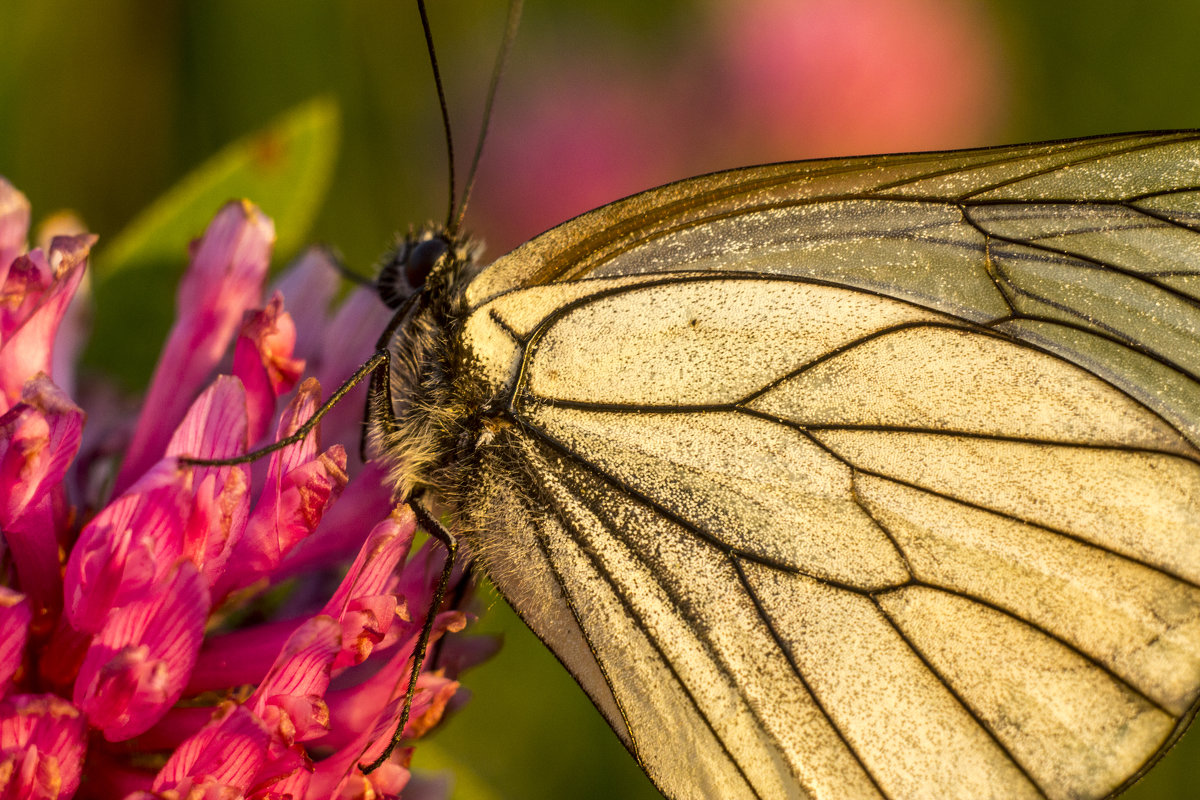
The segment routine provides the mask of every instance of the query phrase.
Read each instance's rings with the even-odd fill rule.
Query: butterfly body
[[[622,200],[561,225],[481,269],[464,244],[447,240],[423,287],[414,282],[392,338],[391,408],[372,413],[373,432],[402,495],[427,488],[449,508],[456,532],[507,600],[568,668],[660,789],[671,798],[1108,797],[1136,779],[1187,726],[1200,698],[1200,367],[1200,135],[1179,132],[969,151],[775,165],[703,176]]]

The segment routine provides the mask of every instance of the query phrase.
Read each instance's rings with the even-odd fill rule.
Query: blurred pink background
[[[560,62],[537,80],[509,80],[501,85],[498,113],[487,143],[479,183],[468,220],[484,232],[490,258],[573,216],[642,189],[697,174],[749,164],[827,156],[965,147],[989,142],[1005,118],[1007,90],[991,22],[984,6],[952,0],[750,0],[734,3],[710,2],[696,7],[697,34],[682,58],[604,62],[605,53],[585,42],[558,42]]]

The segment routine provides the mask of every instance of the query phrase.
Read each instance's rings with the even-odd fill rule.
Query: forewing
[[[740,273],[807,278],[884,294],[1009,334],[1051,350],[1118,385],[1175,424],[1194,443],[1200,442],[1200,324],[1196,309],[1200,287],[1197,227],[1200,223],[1200,133],[1180,132],[1118,136],[983,150],[799,162],[718,173],[662,187],[595,210],[542,235],[489,266],[469,286],[466,299],[473,308],[502,294],[534,285],[673,272]]]
[[[1120,789],[1175,738],[1195,710],[1200,676],[1200,471],[1197,465],[1196,306],[1190,292],[1200,258],[1190,185],[1200,173],[1194,134],[1102,139],[973,152],[775,166],[699,178],[603,208],[533,241],[483,272],[468,290],[480,304],[464,326],[463,345],[478,379],[508,396],[512,422],[492,442],[476,513],[484,523],[477,546],[500,590],[574,673],[662,790],[671,797],[1103,797]],[[508,519],[519,548],[493,522]]]

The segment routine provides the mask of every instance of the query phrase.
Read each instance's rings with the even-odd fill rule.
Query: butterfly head
[[[463,266],[475,262],[477,247],[468,238],[452,234],[442,225],[428,223],[418,229],[410,230],[387,255],[376,279],[376,285],[380,298],[389,308],[399,309],[420,292],[453,283]]]

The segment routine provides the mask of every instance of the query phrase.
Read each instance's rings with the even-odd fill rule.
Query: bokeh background
[[[502,87],[467,225],[485,238],[491,257],[568,217],[637,190],[698,173],[753,163],[828,155],[958,147],[1142,129],[1200,126],[1200,3],[1133,4],[1123,0],[759,0],[645,3],[641,0],[530,1]],[[398,229],[445,214],[446,176],[442,135],[415,9],[407,2],[276,0],[163,3],[158,0],[0,0],[0,171],[31,198],[37,218],[59,208],[73,208],[101,238],[98,258],[138,212],[222,147],[319,94],[334,102],[340,113],[338,156],[315,216],[280,232],[286,251],[307,240],[333,244],[352,268],[366,273]],[[485,591],[482,630],[503,632],[505,647],[495,659],[464,677],[475,697],[416,752],[416,769],[451,769],[461,798],[652,798],[658,796],[570,678],[500,602]],[[433,0],[431,11],[462,162],[471,150],[506,9],[498,0]],[[119,333],[158,343],[172,304],[169,281],[125,284],[122,313],[96,309],[97,341],[87,356],[90,366],[119,371],[133,387],[148,374],[149,358]],[[1128,797],[1189,799],[1200,795],[1200,734],[1193,732]],[[160,268],[169,276],[182,267],[183,241]]]

